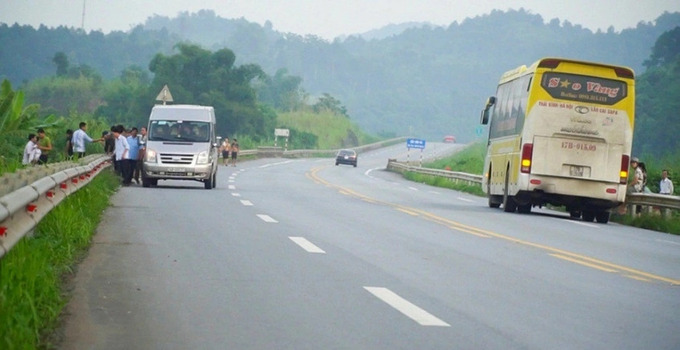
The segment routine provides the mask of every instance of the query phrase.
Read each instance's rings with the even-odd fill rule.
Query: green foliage
[[[365,144],[376,142],[377,138],[369,136],[360,130],[359,127],[351,123],[349,119],[332,112],[327,111],[319,113],[301,110],[296,112],[280,113],[277,121],[278,123],[277,128],[287,128],[291,130],[291,141],[294,145],[301,140],[294,139],[294,137],[300,136],[306,139],[300,146],[306,148],[313,139],[312,135],[315,135],[318,141],[315,147],[308,147],[319,149],[333,149],[357,146],[361,144]],[[307,133],[311,135],[306,135],[302,133]]]
[[[258,92],[258,100],[262,103],[267,104],[278,110],[285,112],[289,112],[301,108],[305,95],[304,91],[301,87],[302,81],[301,77],[289,75],[287,69],[278,69],[273,77],[268,76],[256,82],[256,88]]]
[[[480,196],[485,196],[480,186],[476,185],[470,185],[463,183],[458,183],[448,179],[441,177],[422,174],[417,173],[413,172],[405,172],[404,177],[408,180],[425,184],[433,186],[451,189],[460,191]]]
[[[32,81],[25,86],[26,99],[34,103],[39,103],[43,114],[67,115],[73,112],[80,113],[93,113],[97,108],[105,103],[102,98],[103,81],[99,78],[90,76],[80,75],[76,77],[67,76],[43,78]]]
[[[666,155],[675,153],[680,147],[680,124],[677,119],[680,114],[680,84],[672,82],[680,82],[680,56],[675,56],[674,60],[659,66],[652,67],[646,72],[638,77],[636,81],[636,122],[634,134],[633,154],[647,154],[646,158],[658,159]],[[679,36],[680,31],[675,31]]]
[[[662,232],[678,235],[680,235],[680,215],[677,210],[671,212],[672,216],[668,218],[662,218],[660,212],[656,212],[649,214],[644,214],[634,217],[627,215],[612,215],[611,220],[626,225],[652,230]]]
[[[446,169],[473,174],[482,174],[484,159],[487,151],[485,143],[478,142],[468,146],[451,156],[430,162],[427,163],[423,166],[436,169]]]
[[[255,90],[250,85],[251,81],[264,75],[259,66],[251,64],[238,66],[234,66],[235,56],[230,49],[222,49],[212,53],[195,45],[187,44],[178,44],[177,48],[180,53],[170,56],[159,54],[152,60],[149,66],[151,71],[155,74],[151,89],[159,91],[163,85],[167,84],[171,89],[175,103],[200,104],[214,106],[217,119],[218,134],[223,135],[245,134],[266,137],[272,130],[272,118],[257,105]]]
[[[9,81],[4,79],[0,87],[0,153],[1,157],[0,166],[0,172],[16,169],[17,165],[21,163],[24,147],[28,141],[27,136],[31,133],[36,133],[38,128],[43,128],[47,130],[51,130],[60,125],[61,120],[52,115],[42,118],[38,116],[39,109],[39,105],[33,104],[24,107],[24,94],[22,90],[16,91],[13,90]]]
[[[350,118],[347,113],[346,107],[342,105],[340,101],[329,94],[328,93],[324,93],[313,106],[313,110],[318,113],[324,111],[328,111],[340,115]]]
[[[71,275],[73,267],[83,255],[89,245],[104,209],[109,206],[109,197],[118,184],[117,178],[110,171],[104,171],[87,186],[66,199],[49,213],[38,225],[33,237],[24,239],[18,242],[13,249],[0,260],[0,329],[0,349],[23,349],[48,348],[54,345],[45,340],[55,326],[59,315],[66,302],[62,290],[61,283],[64,278]]]

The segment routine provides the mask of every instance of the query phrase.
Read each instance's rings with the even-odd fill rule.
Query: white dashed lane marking
[[[268,215],[262,214],[257,214],[258,217],[262,220],[269,223],[277,223],[279,222]]]
[[[417,306],[413,304],[386,288],[378,287],[363,287],[368,291],[381,300],[416,322],[423,326],[435,326],[450,327],[450,325]]]
[[[325,251],[321,249],[306,239],[302,237],[289,237],[291,240],[304,249],[308,252],[311,253],[318,253],[325,254]]]
[[[253,203],[248,200],[241,200],[241,203],[245,206],[253,206]]]

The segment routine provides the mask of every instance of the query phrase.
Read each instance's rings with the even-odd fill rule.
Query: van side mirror
[[[489,121],[489,112],[491,108],[496,102],[496,97],[492,96],[487,99],[487,101],[485,107],[482,111],[480,118],[480,123],[484,125],[487,125]]]

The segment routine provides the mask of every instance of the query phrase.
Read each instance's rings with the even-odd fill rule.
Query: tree
[[[150,89],[158,92],[165,83],[169,85],[176,103],[185,103],[209,105],[214,106],[218,123],[218,133],[225,135],[234,135],[240,133],[250,134],[254,136],[265,136],[270,133],[272,124],[267,116],[257,104],[257,95],[251,84],[252,80],[262,78],[264,74],[258,65],[250,64],[234,66],[236,59],[234,53],[228,49],[222,49],[212,53],[195,45],[183,43],[176,45],[179,53],[171,56],[157,54],[148,67],[155,75]]]
[[[69,66],[68,58],[65,53],[61,52],[57,52],[54,57],[53,60],[57,67],[56,76],[61,77],[66,76]]]
[[[649,59],[644,61],[644,66],[648,68],[671,63],[680,58],[680,25],[674,29],[662,34],[657,40],[652,50],[652,53]]]

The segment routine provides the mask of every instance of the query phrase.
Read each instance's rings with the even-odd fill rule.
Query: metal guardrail
[[[443,177],[455,182],[465,183],[471,185],[481,185],[483,176],[459,172],[410,166],[399,162],[393,159],[389,159],[387,166],[387,170],[403,173],[407,171],[427,175]],[[634,193],[626,195],[626,205],[633,206],[657,207],[667,209],[675,209],[680,210],[680,196],[675,196],[647,193]],[[630,214],[633,215],[634,211],[630,210]]]
[[[103,169],[110,165],[111,156],[103,155],[95,155],[85,158],[89,163],[82,164],[71,162],[58,163],[50,165],[26,169],[16,176],[6,178],[16,180],[11,185],[21,184],[22,186],[0,197],[0,259],[4,256],[13,246],[25,236],[29,235],[46,214],[58,205],[61,201],[87,184]],[[26,185],[23,185],[26,180],[26,173],[34,174],[27,177],[44,176]],[[44,173],[51,173],[45,177]]]

